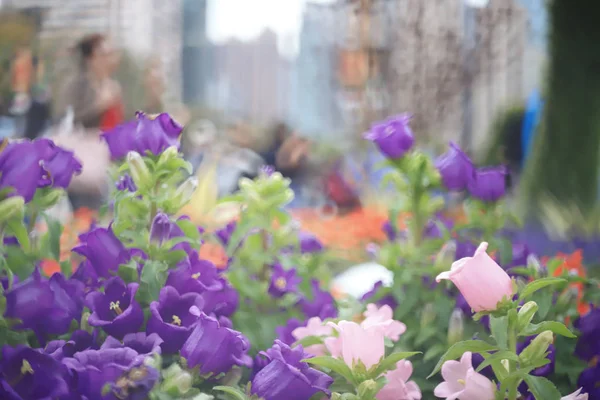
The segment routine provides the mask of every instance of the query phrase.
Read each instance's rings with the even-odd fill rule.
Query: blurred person
[[[9,111],[15,118],[15,134],[19,136],[23,135],[25,128],[26,115],[31,105],[30,91],[33,79],[33,58],[31,50],[26,46],[22,46],[16,49],[15,57],[11,66],[11,84],[13,95],[13,101]]]
[[[165,86],[163,76],[162,62],[159,56],[153,56],[148,61],[146,67],[144,76],[145,98],[146,102],[144,110],[149,113],[159,113],[163,111],[162,97],[165,90]]]
[[[89,130],[110,130],[123,121],[124,115],[121,87],[112,77],[120,62],[120,55],[112,46],[109,40],[103,34],[92,34],[85,37],[78,42],[73,51],[76,58],[74,74],[64,86],[62,93],[57,99],[56,111],[60,118],[64,117],[68,108],[72,107],[74,115],[74,124]]]
[[[270,134],[271,138],[271,144],[269,148],[261,154],[267,165],[276,166],[276,160],[277,154],[286,140],[290,136],[292,132],[290,128],[284,123],[277,123],[271,130]]]
[[[32,140],[42,135],[48,124],[50,117],[50,94],[46,79],[45,69],[45,65],[42,59],[34,56],[33,63],[35,74],[35,81],[31,92],[32,102],[26,117],[24,137]]]

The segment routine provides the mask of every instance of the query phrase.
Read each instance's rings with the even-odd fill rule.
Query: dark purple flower
[[[224,287],[218,291],[207,291],[202,294],[205,303],[204,307],[204,311],[209,314],[214,314],[217,316],[222,316],[229,317],[237,310],[239,303],[239,295],[235,288],[232,287],[226,279],[221,277],[219,280]]]
[[[32,329],[43,347],[46,343],[46,336],[54,334],[59,335],[69,331],[70,325],[73,320],[79,321],[83,310],[83,285],[76,281],[67,281],[62,274],[55,274],[48,280],[42,277],[40,272],[37,268],[28,279],[13,286],[11,290],[6,293],[6,310],[4,316],[7,318],[20,319],[21,323],[15,326],[14,329]]]
[[[414,141],[414,137],[409,124],[411,116],[407,114],[403,114],[389,119],[383,122],[372,125],[371,130],[364,135],[365,139],[369,140],[375,143],[383,155],[391,159],[398,159],[403,157],[413,147]]]
[[[66,369],[60,362],[49,355],[37,350],[24,346],[11,347],[5,345],[2,349],[2,357],[0,357],[0,398],[8,400],[41,400],[61,398],[69,393],[68,374]]]
[[[234,366],[241,366],[250,367],[252,364],[252,359],[247,353],[249,349],[250,345],[248,341],[240,332],[221,326],[217,320],[203,313],[201,313],[197,324],[188,339],[186,340],[181,349],[181,356],[187,360],[188,366],[193,367],[199,366],[199,370],[201,375],[213,374],[213,376],[228,372]]]
[[[79,175],[82,170],[82,165],[75,157],[73,152],[64,149],[54,144],[51,140],[42,138],[32,142],[42,154],[41,165],[44,170],[42,177],[43,183],[39,186],[51,186],[55,188],[61,188],[65,189],[69,186],[74,175]]]
[[[169,216],[163,213],[158,213],[153,220],[151,227],[150,234],[150,240],[161,245],[167,240],[168,240],[171,234],[171,230],[172,224],[170,220]]]
[[[134,298],[140,285],[137,283],[126,284],[120,277],[113,277],[106,282],[104,293],[96,291],[87,295],[86,299],[86,303],[92,312],[88,320],[90,326],[102,328],[106,333],[115,337],[121,340],[127,333],[137,332],[144,322],[144,316],[141,307]]]
[[[148,151],[154,155],[158,155],[171,146],[175,146],[179,149],[179,139],[183,128],[172,119],[169,115],[164,113],[155,118],[149,117],[143,113],[137,113],[136,119],[118,126],[112,130],[106,132],[101,135],[108,145],[113,160],[123,159],[129,152],[134,151],[144,156]]]
[[[191,293],[181,294],[173,287],[167,286],[160,290],[159,301],[155,301],[150,304],[150,316],[147,326],[147,333],[157,333],[164,341],[161,346],[163,352],[168,354],[177,353],[183,344],[187,339],[198,320],[197,312],[192,309],[194,307],[199,310],[203,310],[204,302],[201,296],[196,293]]]
[[[110,385],[110,393],[115,400],[119,399],[136,400],[145,400],[149,398],[149,394],[159,380],[160,376],[159,372],[155,369],[149,366],[144,365],[140,365],[132,368],[119,377],[115,382]]]
[[[228,246],[231,238],[236,228],[237,224],[235,221],[233,221],[229,223],[224,227],[216,231],[215,233],[218,238],[224,246]]]
[[[397,239],[398,235],[397,229],[392,225],[390,221],[386,221],[382,226],[382,230],[386,235],[389,241],[394,241]]]
[[[294,268],[287,270],[285,270],[281,264],[277,263],[272,266],[272,274],[268,291],[271,296],[277,298],[283,297],[286,293],[294,293],[298,291],[298,286],[302,280],[297,274]]]
[[[468,184],[469,193],[475,198],[485,202],[494,202],[499,200],[505,195],[506,189],[506,180],[507,170],[503,165],[498,167],[489,167],[477,169],[474,173]]]
[[[96,228],[87,233],[80,235],[79,240],[82,243],[71,250],[87,258],[99,278],[107,278],[111,276],[111,273],[116,274],[120,265],[128,262],[130,258],[129,252],[121,242],[114,234],[111,228]]]
[[[70,279],[73,280],[78,281],[84,284],[84,289],[85,293],[89,293],[90,291],[95,290],[101,287],[101,283],[95,269],[89,260],[83,260],[73,274]]]
[[[320,240],[315,236],[311,234],[302,232],[299,235],[300,245],[300,249],[301,253],[305,254],[310,253],[315,253],[323,251],[324,247]]]
[[[472,257],[475,252],[477,248],[478,247],[471,242],[469,241],[457,241],[456,243],[455,260],[458,260],[467,257]]]
[[[81,330],[75,330],[71,336],[70,340],[66,341],[62,340],[55,340],[48,343],[43,350],[45,353],[50,355],[58,360],[61,360],[66,357],[72,357],[75,353],[91,349],[97,349],[97,333],[91,334],[89,332]]]
[[[297,341],[292,334],[295,329],[306,325],[306,323],[299,320],[295,318],[292,318],[287,321],[286,325],[277,327],[275,330],[280,341],[290,346]]]
[[[454,225],[454,221],[439,214],[435,219],[430,220],[426,225],[423,233],[424,237],[431,238],[442,238],[443,234],[442,230],[440,229],[440,225],[444,226],[447,230],[451,230]]]
[[[473,163],[457,144],[450,142],[448,152],[442,155],[435,161],[435,165],[439,172],[444,185],[448,190],[455,191],[461,191],[467,189],[468,184],[475,170]]]
[[[257,373],[252,380],[251,392],[261,398],[267,400],[277,400],[281,399],[292,400],[305,400],[320,392],[330,396],[329,388],[333,382],[332,378],[326,374],[311,367],[302,360],[312,357],[299,346],[293,349],[280,341],[276,340],[272,348],[260,354],[268,360],[268,364]]]
[[[574,325],[580,332],[574,354],[583,360],[588,361],[592,360],[595,357],[600,355],[600,340],[597,339],[600,337],[600,308],[593,308],[590,312],[574,321]]]
[[[373,297],[377,296],[379,291],[383,289],[383,281],[376,282],[371,290],[363,295],[361,299],[362,302],[370,302]],[[380,307],[384,305],[388,305],[394,311],[398,305],[398,304],[393,295],[387,294],[382,297],[374,303]]]
[[[120,191],[136,192],[137,188],[133,180],[129,174],[125,174],[121,176],[120,176],[118,180],[115,185],[116,189]]]
[[[595,400],[600,399],[600,364],[596,365],[584,370],[579,377],[577,386],[583,388],[582,392],[588,394],[590,400]]]
[[[146,356],[154,354],[161,354],[161,344],[165,341],[156,333],[149,334],[141,332],[126,334],[122,341],[110,336],[109,336],[102,345],[100,349],[117,348],[129,348],[135,350],[139,355]]]
[[[192,253],[189,258],[184,260],[176,269],[170,271],[166,283],[167,286],[173,286],[180,294],[191,293],[196,293],[201,294],[207,291],[212,291],[214,292],[222,290],[224,286],[223,282],[220,278],[216,267],[211,261],[199,259],[197,253]]]
[[[298,302],[302,310],[307,318],[318,317],[322,319],[333,318],[337,317],[337,309],[332,295],[328,292],[321,290],[318,280],[314,279],[311,281],[312,291],[312,298],[310,299],[305,297]]]
[[[482,355],[478,353],[472,353],[472,364],[475,369],[477,369],[484,361],[484,359]],[[488,365],[480,371],[479,372],[490,379],[494,379],[495,377],[492,367]]]
[[[78,391],[80,395],[85,396],[89,399],[114,399],[110,393],[102,397],[102,391],[104,386],[115,382],[124,374],[132,368],[136,367],[139,362],[138,354],[134,350],[127,348],[115,349],[89,350],[76,353],[72,358],[64,358],[63,363],[72,373],[76,377],[75,381],[77,386],[73,389]]]
[[[508,268],[515,267],[523,267],[527,266],[528,262],[528,258],[531,253],[526,243],[513,243],[512,248],[512,260],[508,266]]]
[[[13,286],[19,282],[19,280],[17,276],[13,274],[12,281],[13,282],[10,282],[8,277],[9,276],[4,275],[0,276],[0,285],[2,285],[2,287],[6,292],[9,288],[9,287]]]

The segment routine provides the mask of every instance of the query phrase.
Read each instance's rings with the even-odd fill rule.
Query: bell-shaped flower
[[[386,337],[394,341],[399,341],[400,335],[406,332],[406,325],[393,319],[393,311],[390,306],[386,305],[379,307],[374,304],[368,304],[367,309],[364,313],[365,319],[360,325],[365,329],[376,326],[381,327],[385,336]]]
[[[474,173],[475,168],[471,160],[463,151],[459,146],[452,142],[451,141],[449,150],[435,161],[435,165],[439,172],[444,185],[448,190],[455,191],[461,191],[466,189]]]
[[[354,322],[346,321],[341,321],[337,324],[331,322],[327,324],[337,331],[339,336],[327,338],[324,343],[333,357],[340,358],[352,369],[359,361],[368,369],[378,364],[385,355],[385,351],[384,330],[379,326],[373,326],[365,328]]]
[[[401,360],[396,364],[396,368],[390,371],[385,374],[387,381],[386,385],[377,393],[376,398],[378,400],[396,400],[400,399],[407,400],[421,400],[422,396],[419,386],[413,381],[409,380],[413,372],[412,362],[406,360]]]
[[[496,309],[499,302],[505,299],[510,299],[513,294],[513,285],[511,279],[508,275],[486,252],[488,244],[484,242],[477,249],[474,256],[463,258],[453,263],[450,271],[443,272],[437,276],[436,281],[447,279],[451,280],[458,288],[473,311],[477,312],[484,311],[492,311]]]
[[[407,114],[403,114],[379,123],[374,124],[369,131],[363,137],[375,143],[383,155],[390,159],[397,159],[402,158],[405,154],[411,150],[414,144],[414,136],[409,124],[411,116]]]
[[[441,373],[445,381],[436,386],[434,391],[434,395],[439,398],[444,398],[450,400],[494,400],[495,385],[490,380],[481,374],[476,372],[472,365],[472,352],[465,352],[460,361],[450,360],[445,362],[442,366]]]

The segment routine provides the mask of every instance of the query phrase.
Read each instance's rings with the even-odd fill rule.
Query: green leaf
[[[197,226],[191,221],[186,219],[181,219],[176,222],[177,226],[181,229],[188,238],[195,242],[200,242],[200,233]]]
[[[8,222],[9,232],[13,234],[25,252],[30,252],[31,248],[28,230],[23,220],[19,220],[13,219]]]
[[[248,398],[245,393],[244,393],[240,390],[237,388],[226,386],[217,386],[212,389],[214,390],[226,393],[231,396],[231,398],[238,400],[247,400]]]
[[[161,260],[165,262],[170,266],[174,266],[175,265],[185,257],[187,256],[187,253],[183,250],[175,250],[166,252],[161,256]]]
[[[304,347],[323,344],[323,340],[321,337],[315,336],[309,336],[297,341],[293,344],[293,347],[300,345]]]
[[[454,360],[462,356],[466,352],[479,353],[493,351],[498,350],[497,347],[483,341],[477,340],[470,340],[466,341],[459,342],[450,347],[446,353],[441,357],[434,369],[431,373],[427,378],[428,379],[434,375],[438,372],[445,361],[450,360]]]
[[[60,263],[61,274],[62,273],[65,277],[69,278],[72,274],[73,273],[72,266],[73,268],[71,261],[69,260],[67,260]]]
[[[151,260],[145,262],[144,266],[142,270],[141,279],[142,298],[147,302],[149,302],[157,299],[160,291],[165,284],[167,277],[168,266],[165,263]]]
[[[566,282],[566,279],[556,278],[543,278],[534,281],[525,286],[522,290],[519,297],[521,300],[526,298],[530,296],[539,290],[548,286],[560,284]]]
[[[350,382],[354,384],[355,380],[351,370],[342,360],[327,356],[321,356],[319,357],[315,357],[303,360],[302,361],[312,365],[314,365],[326,368],[340,375]]]
[[[528,386],[530,391],[534,396],[538,400],[561,400],[561,394],[552,382],[547,379],[543,377],[539,377],[528,375],[524,377],[524,379]]]
[[[489,355],[490,356],[484,356],[484,360],[477,368],[477,372],[479,372],[488,366],[493,364],[494,362],[499,361],[506,359],[510,361],[514,361],[518,362],[519,358],[516,354],[511,351],[507,350],[502,350],[504,351],[499,351]]]
[[[418,354],[423,354],[420,352],[398,352],[391,354],[380,362],[372,372],[370,370],[369,374],[372,379],[376,379],[386,372],[390,370],[395,368],[398,361],[405,359]]]
[[[63,226],[59,221],[55,220],[44,214],[44,218],[48,227],[47,238],[50,253],[53,259],[58,260],[60,259],[60,240],[63,230]]]
[[[508,319],[506,316],[497,318],[490,315],[490,326],[491,332],[500,350],[508,350],[508,345],[507,343],[508,339]]]
[[[550,331],[558,335],[570,338],[575,338],[576,336],[563,324],[559,322],[555,321],[545,321],[538,324],[529,324],[524,330],[519,333],[519,336],[530,336],[539,334],[545,331]]]
[[[425,362],[427,362],[443,354],[446,349],[446,345],[441,343],[437,343],[432,346],[428,348],[424,355],[423,360]]]
[[[137,265],[135,261],[131,261],[131,262],[125,265],[120,265],[118,271],[118,276],[120,277],[127,283],[138,282],[138,276]]]

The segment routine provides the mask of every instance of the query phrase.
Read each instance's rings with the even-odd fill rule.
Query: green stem
[[[28,232],[30,236],[31,234],[35,228],[36,222],[38,218],[39,214],[38,211],[34,211],[36,210],[32,211],[28,225]]]
[[[509,350],[517,355],[517,335],[515,327],[511,324],[509,319],[508,332],[508,340]],[[508,400],[517,400],[518,396],[518,386],[521,381],[517,380],[509,387]],[[510,374],[517,370],[517,363],[514,361],[509,361],[509,374]]]

